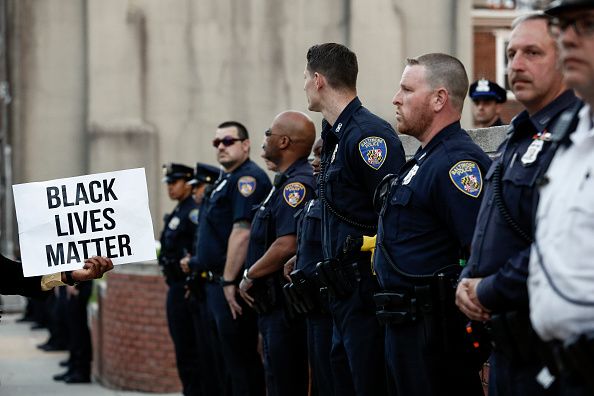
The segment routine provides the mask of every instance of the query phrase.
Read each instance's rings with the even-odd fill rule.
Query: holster
[[[418,286],[414,288],[414,292],[403,291],[399,292],[384,291],[379,293],[374,294],[374,301],[376,305],[376,315],[380,323],[388,325],[396,325],[409,323],[417,320],[421,314],[429,315],[433,310],[429,286]]]
[[[490,344],[486,342],[474,345],[475,340],[470,340],[466,334],[466,320],[454,304],[455,286],[457,274],[446,275],[439,274],[423,283],[414,285],[412,289],[406,290],[383,291],[374,295],[374,299],[376,306],[376,316],[381,323],[390,326],[400,326],[422,319],[425,323],[425,329],[428,346],[444,353],[464,353],[478,369],[488,357],[490,350]],[[483,336],[478,326],[474,336]]]
[[[554,374],[570,375],[581,381],[584,386],[594,395],[594,332],[580,334],[569,339],[563,343],[557,342],[548,343],[554,359],[555,366],[552,370]]]
[[[196,300],[200,302],[205,301],[206,297],[205,288],[206,276],[202,276],[202,274],[194,271],[187,276],[185,280],[185,284],[191,294]]]
[[[287,303],[296,313],[303,314],[307,314],[319,311],[319,297],[315,294],[319,294],[316,290],[316,285],[314,281],[305,276],[302,270],[299,269],[292,272],[290,275],[292,282],[284,285],[283,290]]]
[[[316,266],[317,281],[323,286],[327,288],[328,292],[337,298],[342,299],[351,295],[356,289],[358,284],[361,279],[361,275],[358,262],[346,263],[336,259],[329,259],[318,263]]]
[[[259,314],[265,314],[270,312],[280,304],[280,300],[278,294],[278,287],[276,281],[276,277],[272,276],[265,279],[257,280],[254,283],[250,291],[250,295],[254,298],[253,309]]]
[[[159,263],[164,276],[165,276],[167,283],[177,282],[185,280],[186,276],[181,269],[179,265],[180,258],[162,257],[159,259]]]
[[[504,355],[508,360],[525,363],[534,362],[538,357],[542,357],[542,344],[532,327],[528,311],[512,311],[499,314],[493,314],[488,324],[488,329],[493,347],[498,352]]]

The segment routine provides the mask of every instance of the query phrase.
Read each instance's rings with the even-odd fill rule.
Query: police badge
[[[298,206],[303,200],[306,194],[306,190],[304,185],[298,182],[294,182],[286,185],[283,190],[283,197],[285,201],[289,206],[294,207]]]
[[[248,197],[255,191],[256,185],[256,180],[254,177],[250,176],[244,176],[239,179],[237,184],[238,190],[244,197]]]
[[[483,182],[480,169],[476,163],[472,161],[459,161],[450,169],[449,174],[451,180],[456,187],[457,188],[464,193],[475,198],[479,196],[482,190]]]
[[[379,137],[372,136],[364,139],[360,141],[358,146],[361,156],[369,166],[375,170],[378,170],[383,164],[387,156],[387,147],[386,143],[384,139]]]

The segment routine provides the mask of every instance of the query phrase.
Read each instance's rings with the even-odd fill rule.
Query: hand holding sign
[[[81,282],[101,278],[105,272],[113,269],[113,263],[111,259],[104,257],[96,256],[86,260],[84,265],[82,269],[72,271],[72,279],[76,282]]]
[[[133,169],[123,171],[83,176],[37,183],[13,185],[18,224],[24,276],[33,276],[83,268],[82,276],[105,271],[106,266],[125,263],[156,259],[151,218],[148,206],[148,197],[144,169]],[[110,260],[109,264],[102,263],[103,259],[95,258],[90,267],[83,266],[92,256],[104,256]]]

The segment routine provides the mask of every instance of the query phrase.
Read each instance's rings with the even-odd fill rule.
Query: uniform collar
[[[274,178],[273,186],[278,189],[291,177],[296,173],[298,173],[300,168],[308,164],[308,157],[303,157],[293,162],[285,172],[281,173],[277,173]]]
[[[427,157],[428,153],[442,141],[453,134],[461,129],[460,122],[456,120],[455,122],[447,126],[435,135],[425,147],[420,147],[417,151],[413,157],[416,163],[420,165],[425,158]]]
[[[282,173],[288,177],[290,177],[291,176],[299,170],[304,164],[308,164],[308,159],[307,157],[303,157],[298,159],[290,165],[288,169]]]
[[[231,172],[224,172],[224,176],[218,180],[222,180],[228,178],[233,174],[237,173],[238,172],[243,168],[247,166],[251,161],[249,157],[244,161],[244,162]]]
[[[530,116],[526,110],[523,111],[510,122],[514,126],[514,130],[518,130],[519,124],[528,120],[529,120],[536,130],[537,133],[542,133],[546,128],[552,119],[576,102],[577,98],[572,90],[566,90],[560,95],[532,116]]]
[[[329,133],[333,133],[338,140],[341,138],[345,129],[346,125],[355,111],[359,109],[362,105],[358,97],[355,97],[343,110],[337,119],[334,125],[330,125],[329,122],[324,119],[322,122],[322,138],[325,139]]]

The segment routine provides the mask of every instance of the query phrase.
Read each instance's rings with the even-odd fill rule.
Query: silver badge
[[[522,157],[521,161],[524,166],[532,164],[536,160],[544,145],[544,141],[539,139],[535,139],[537,140],[533,140]]]
[[[403,180],[402,185],[408,185],[417,172],[419,168],[419,166],[415,164],[410,170]]]
[[[335,148],[331,157],[331,159],[330,163],[333,163],[335,159],[338,148],[338,143],[335,147]]]
[[[168,226],[170,230],[176,230],[180,223],[180,219],[176,216],[170,219]]]

